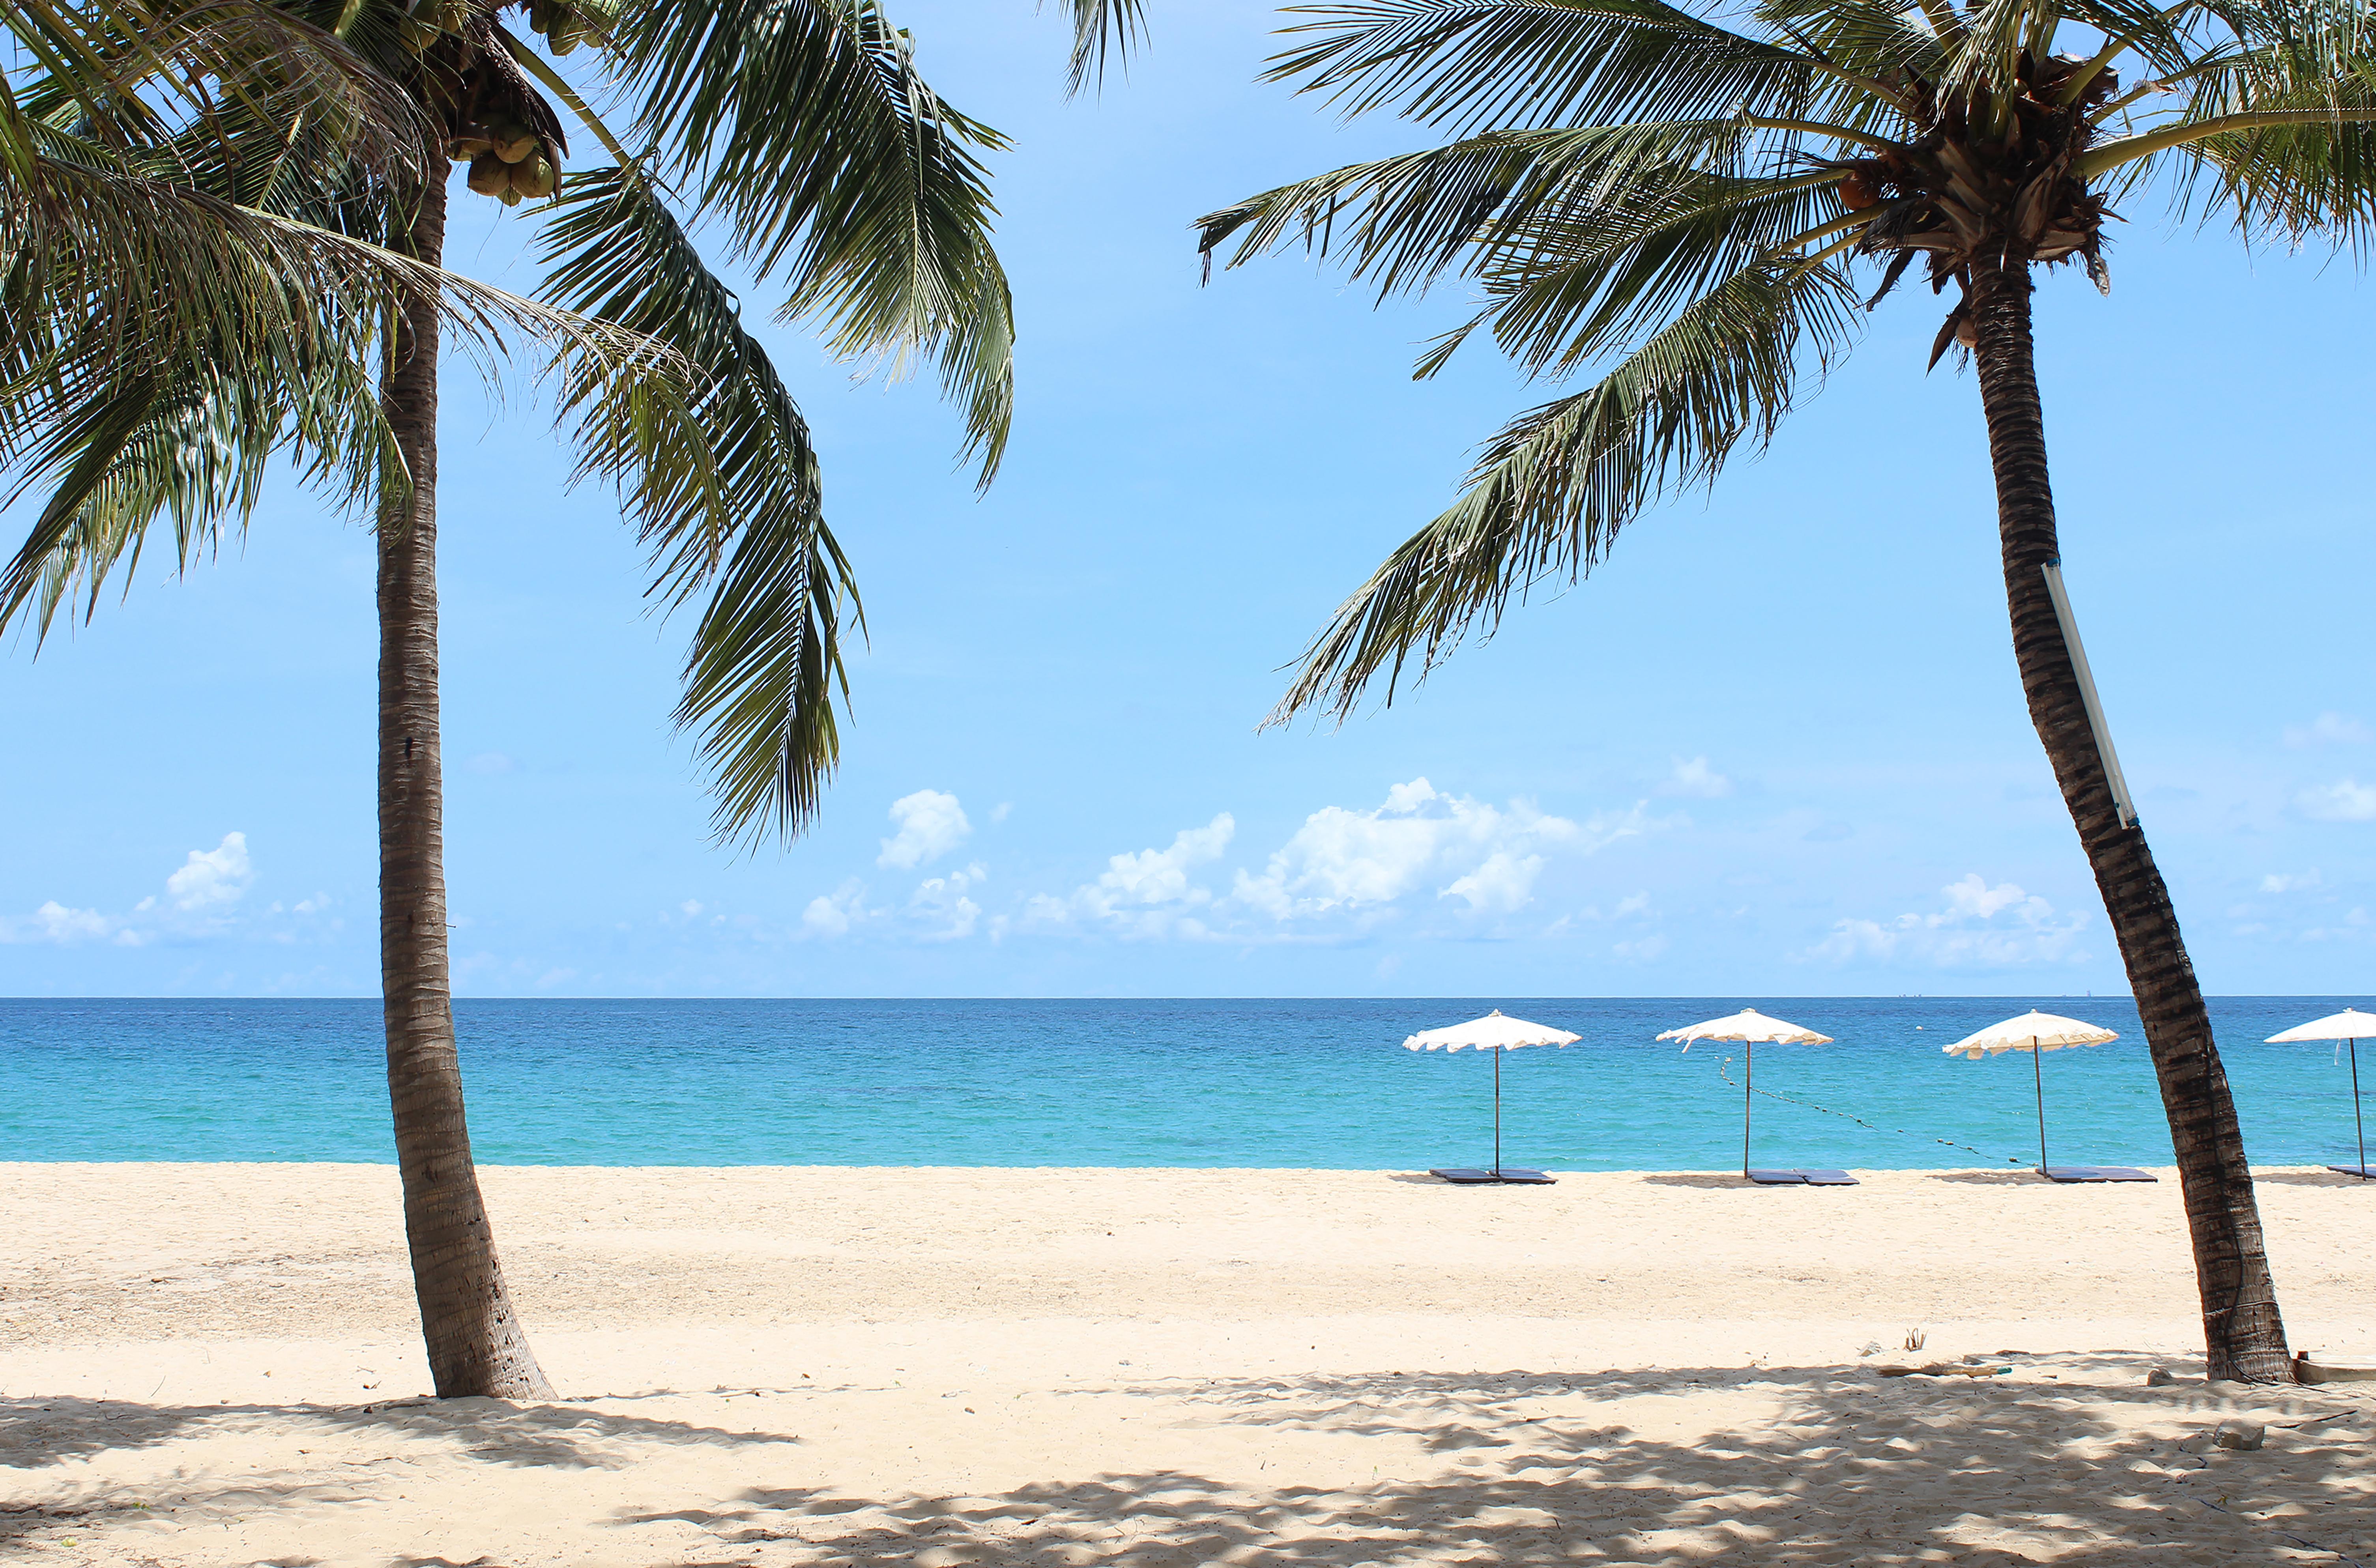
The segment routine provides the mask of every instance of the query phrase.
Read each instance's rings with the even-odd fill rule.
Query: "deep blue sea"
[[[1753,1158],[1760,1164],[1907,1168],[2034,1163],[2037,1146],[2030,1058],[2023,1052],[1976,1062],[1943,1056],[1941,1046],[2034,1004],[2120,1030],[2118,1043],[2044,1056],[2049,1149],[2055,1163],[2168,1163],[2169,1143],[2133,1008],[2125,999],[2047,998],[1228,1000],[1176,1001],[466,1001],[457,1004],[474,1145],[481,1162],[545,1165],[897,1165],[1409,1169],[1491,1160],[1492,1058],[1402,1051],[1404,1036],[1500,1008],[1580,1033],[1576,1046],[1510,1052],[1503,1065],[1504,1160],[1572,1170],[1718,1170],[1740,1163],[1740,1047],[1659,1045],[1656,1032],[1752,1006],[1837,1038],[1832,1046],[1759,1049],[1756,1099]],[[376,1000],[0,1000],[0,1160],[390,1160]],[[2215,998],[2211,1011],[2255,1164],[2324,1163],[2348,1155],[2354,1136],[2347,1060],[2328,1045],[2265,1046],[2263,1037],[2367,998]],[[2364,1100],[2376,1124],[2376,1046],[2370,1046]]]

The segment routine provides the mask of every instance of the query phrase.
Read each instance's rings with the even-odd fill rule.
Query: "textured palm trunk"
[[[451,1007],[443,861],[435,505],[439,326],[434,302],[416,298],[399,310],[383,374],[383,400],[412,482],[410,509],[384,506],[376,538],[379,629],[378,802],[381,861],[381,932],[386,1061],[409,1245],[428,1360],[438,1396],[551,1397],[552,1394],[510,1303],[471,1157]],[[442,256],[448,168],[435,149],[405,244],[410,254],[435,264]]]
[[[2027,702],[2101,894],[2138,1007],[2171,1132],[2197,1271],[2210,1378],[2265,1383],[2292,1380],[2251,1176],[2228,1086],[2170,899],[2139,826],[2121,826],[2104,765],[2088,722],[2077,675],[2042,574],[2060,553],[2035,370],[2027,267],[1983,260],[1972,267],[1978,370],[1990,435],[2014,642]]]

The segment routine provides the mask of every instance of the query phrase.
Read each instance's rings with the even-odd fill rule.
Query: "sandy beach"
[[[0,1165],[0,1551],[33,1562],[166,1565],[673,1565],[1424,1563],[2266,1563],[2376,1562],[2376,1384],[2263,1390],[2204,1384],[2177,1185],[2060,1188],[2007,1171],[1865,1172],[1858,1189],[1750,1189],[1719,1175],[1567,1175],[1555,1188],[1458,1189],[1384,1172],[1250,1170],[489,1169],[483,1174],[514,1290],[562,1400],[536,1406],[427,1400],[389,1169],[362,1165]],[[2376,1339],[2376,1193],[2319,1171],[2265,1170],[2259,1192],[2294,1345],[2364,1352]],[[2215,1429],[2239,1418],[2266,1424],[2258,1451],[2216,1447]],[[1992,1375],[1881,1377],[1881,1364],[1970,1365]]]

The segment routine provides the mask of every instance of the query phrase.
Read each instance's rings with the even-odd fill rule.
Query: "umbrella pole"
[[[2048,1172],[2048,1160],[2046,1142],[2046,1127],[2043,1111],[2042,1082],[2042,1053],[2037,1039],[2033,1037],[2033,1062],[2036,1083],[2037,1103],[2040,1145],[2040,1162],[2038,1170],[2042,1177]]]
[[[1502,1169],[1502,1114],[1501,1075],[1503,1051],[1497,1048],[1493,1051],[1494,1069],[1494,1152],[1493,1173],[1498,1179]]]
[[[2356,1039],[2346,1041],[2350,1051],[2351,1076],[2355,1113],[2355,1126],[2358,1138],[2359,1173],[2363,1179],[2367,1179],[2368,1164],[2365,1146],[2364,1123],[2361,1109],[2356,1059]]]
[[[1753,1082],[1753,1042],[1744,1042],[1744,1123],[1742,1170],[1744,1180],[1749,1178],[1750,1143],[1752,1109],[1752,1086]]]

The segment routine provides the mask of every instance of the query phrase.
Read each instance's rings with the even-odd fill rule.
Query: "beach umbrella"
[[[2049,1176],[2040,1059],[2044,1051],[2066,1047],[2091,1046],[2118,1039],[2117,1033],[2084,1022],[2035,1010],[1991,1026],[1942,1049],[1946,1054],[1962,1054],[1975,1061],[2014,1050],[2032,1053],[2040,1144],[2039,1174]]]
[[[1745,1049],[1744,1092],[1743,1176],[1750,1179],[1751,1084],[1753,1077],[1753,1047],[1754,1043],[1832,1044],[1832,1038],[1746,1008],[1738,1014],[1657,1034],[1657,1040],[1681,1040],[1686,1053],[1693,1043],[1703,1040],[1744,1043]]]
[[[1490,1173],[1461,1173],[1470,1181],[1488,1176],[1491,1182],[1517,1181],[1528,1182],[1548,1182],[1539,1170],[1515,1171],[1505,1176],[1502,1164],[1501,1064],[1503,1052],[1529,1046],[1562,1046],[1578,1040],[1579,1035],[1503,1015],[1497,1009],[1484,1016],[1463,1024],[1413,1034],[1404,1040],[1405,1048],[1415,1051],[1443,1050],[1450,1053],[1469,1048],[1494,1053],[1494,1160]]]
[[[2343,1040],[2349,1046],[2352,1091],[2358,1151],[2357,1167],[2332,1166],[2328,1169],[2366,1179],[2376,1179],[2376,1171],[2370,1171],[2367,1158],[2356,1060],[2357,1038],[2376,1038],[2376,1016],[2350,1009],[2269,1037],[2267,1043]]]

